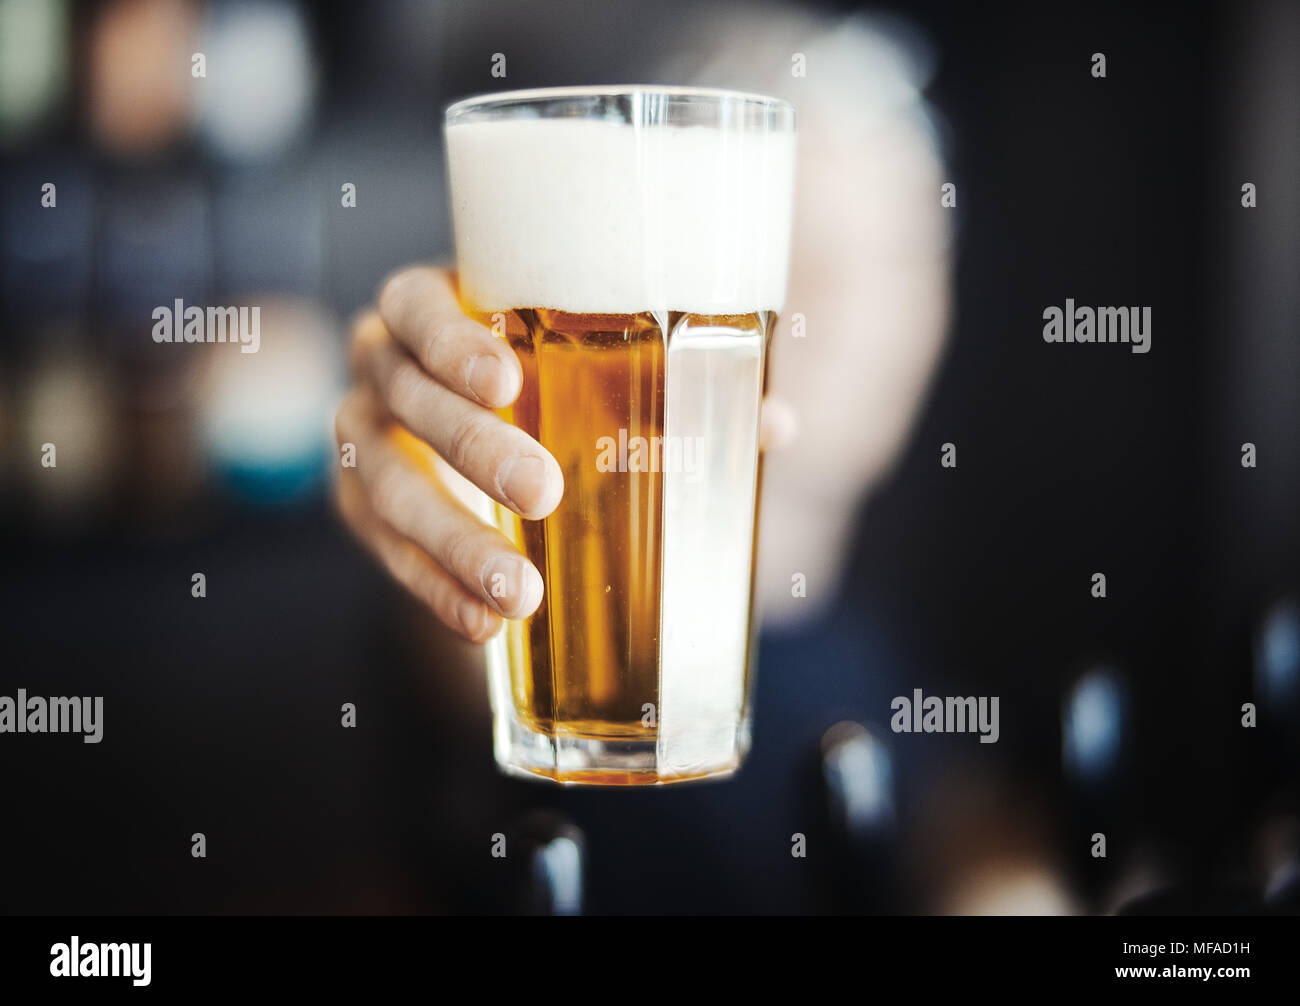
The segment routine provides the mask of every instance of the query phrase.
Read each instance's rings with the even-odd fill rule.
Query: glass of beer
[[[794,109],[777,99],[726,91],[629,86],[518,91],[462,101],[447,109],[445,128],[460,294],[464,310],[511,344],[523,367],[522,392],[501,415],[538,440],[558,460],[566,482],[560,504],[544,521],[528,521],[482,496],[482,513],[529,557],[544,578],[545,597],[531,618],[509,622],[486,647],[496,758],[503,770],[568,784],[647,785],[729,775],[749,749],[756,526],[761,463],[758,437],[768,343],[785,296],[795,149]]]

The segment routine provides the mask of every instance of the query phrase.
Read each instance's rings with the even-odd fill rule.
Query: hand
[[[428,447],[481,491],[527,519],[541,519],[554,510],[564,490],[560,465],[538,442],[491,411],[509,405],[520,392],[523,371],[508,344],[461,312],[451,274],[435,268],[409,268],[387,280],[376,307],[357,318],[352,331],[351,364],[356,382],[335,417],[337,440],[355,446],[356,468],[343,468],[337,489],[340,512],[355,535],[382,561],[390,573],[453,631],[474,642],[485,642],[499,630],[502,618],[519,619],[530,615],[542,600],[543,582],[537,569],[500,533],[471,512],[440,473]]]

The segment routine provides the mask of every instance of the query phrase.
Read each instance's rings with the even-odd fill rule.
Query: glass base
[[[587,736],[542,733],[523,724],[512,714],[498,716],[495,750],[498,766],[507,774],[517,777],[548,780],[566,786],[655,786],[727,778],[738,769],[749,747],[748,723],[742,724],[737,734],[732,757],[716,764],[698,765],[679,771],[662,764],[657,737],[604,739]]]

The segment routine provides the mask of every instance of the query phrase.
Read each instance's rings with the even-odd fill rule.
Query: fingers
[[[798,418],[792,407],[782,399],[769,395],[762,402],[760,421],[760,443],[763,448],[770,451],[779,450],[789,446],[796,439],[798,432]]]
[[[501,408],[513,401],[522,387],[522,369],[509,345],[463,313],[447,272],[427,267],[414,267],[395,274],[383,285],[378,302],[379,314],[391,334],[429,374],[448,389],[489,408]]]
[[[367,500],[364,487],[354,472],[345,471],[339,482],[337,498],[340,512],[353,533],[380,559],[393,578],[431,609],[437,618],[461,636],[474,643],[483,643],[495,635],[502,623],[501,617],[469,592],[414,545],[389,528],[374,512]]]
[[[527,519],[541,519],[556,509],[563,492],[563,473],[554,458],[532,438],[479,404],[470,401],[431,378],[405,349],[389,336],[387,327],[377,314],[364,315],[355,326],[353,357],[354,368],[369,384],[388,411],[408,429],[431,445],[450,465],[485,492]]]
[[[515,619],[527,617],[540,603],[543,587],[539,572],[504,536],[469,513],[436,484],[419,464],[386,434],[389,418],[370,389],[364,386],[351,392],[340,409],[336,423],[339,442],[351,442],[356,446],[357,474],[376,515],[398,534],[423,550],[436,565],[456,579],[467,591],[505,617]]]

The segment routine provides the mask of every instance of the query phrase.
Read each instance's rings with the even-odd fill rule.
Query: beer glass
[[[531,618],[509,622],[486,647],[496,758],[503,770],[569,784],[646,785],[727,775],[739,765],[749,746],[756,522],[761,465],[758,438],[767,346],[785,294],[794,166],[794,110],[780,100],[727,91],[633,86],[519,91],[461,101],[446,111],[445,131],[460,293],[464,310],[513,346],[525,375],[519,399],[499,414],[537,439],[558,461],[566,480],[562,500],[547,519],[531,522],[482,496],[482,513],[529,557],[543,575],[545,597]]]

